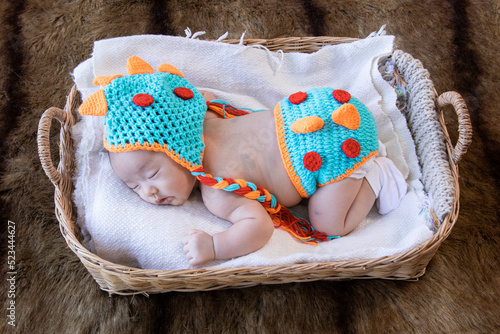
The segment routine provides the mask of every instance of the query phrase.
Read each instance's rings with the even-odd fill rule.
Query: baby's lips
[[[170,203],[174,197],[170,196],[169,197],[157,199],[155,202],[155,204],[162,205],[166,205]]]

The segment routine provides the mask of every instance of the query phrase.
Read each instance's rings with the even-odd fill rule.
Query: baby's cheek
[[[150,203],[155,204],[154,200],[151,197],[143,195],[139,195],[140,198],[144,201]]]

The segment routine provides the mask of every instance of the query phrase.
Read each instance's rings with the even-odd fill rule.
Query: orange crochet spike
[[[347,129],[354,130],[358,129],[360,124],[360,116],[355,106],[349,103],[345,103],[332,113],[332,118],[333,122],[339,125],[346,127]]]
[[[172,74],[177,75],[183,78],[184,78],[184,76],[179,69],[170,64],[165,63],[161,63],[157,69],[158,72],[163,72]]]
[[[105,90],[101,89],[100,90],[88,97],[82,104],[79,108],[79,113],[82,115],[105,116],[108,109],[104,91]]]
[[[291,130],[296,133],[302,134],[314,132],[319,130],[323,128],[324,124],[324,122],[320,117],[316,116],[308,116],[299,119],[294,122],[291,126]]]
[[[141,74],[148,73],[153,74],[154,72],[153,68],[146,62],[139,57],[136,56],[132,56],[128,58],[126,66],[127,72],[130,75]]]
[[[94,77],[93,84],[96,85],[105,86],[107,85],[113,80],[119,77],[123,77],[122,76],[121,74],[117,74],[115,75],[103,76],[99,76],[95,78]]]

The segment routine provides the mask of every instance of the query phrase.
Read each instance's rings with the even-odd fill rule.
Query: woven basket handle
[[[39,122],[37,135],[38,153],[43,168],[48,177],[57,188],[60,184],[61,180],[61,171],[66,168],[71,169],[72,164],[71,157],[63,155],[62,150],[66,148],[72,151],[72,144],[71,137],[67,129],[76,123],[72,112],[75,107],[76,86],[72,90],[68,97],[66,105],[64,110],[54,107],[47,109],[43,114]],[[57,169],[54,166],[51,158],[50,141],[50,130],[52,121],[54,118],[61,123],[60,140],[59,146],[60,150],[60,160]]]
[[[440,109],[448,105],[452,105],[458,117],[458,140],[451,153],[451,157],[454,164],[457,165],[467,150],[472,140],[472,127],[470,117],[466,103],[460,94],[453,91],[449,91],[440,95],[437,100],[437,104]]]

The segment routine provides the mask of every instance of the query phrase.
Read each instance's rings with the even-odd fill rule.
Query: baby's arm
[[[203,231],[197,230],[192,230],[189,235],[183,239],[184,245],[184,250],[191,265],[196,266],[215,259],[228,259],[248,254],[261,248],[266,244],[271,237],[274,229],[273,223],[269,215],[259,202],[219,190],[214,190],[221,193],[220,195],[210,196],[210,200],[204,199],[205,204],[210,211],[221,218],[228,220],[234,224],[228,229],[212,236]]]
[[[200,90],[200,92],[203,96],[206,101],[209,102],[216,99],[216,97],[213,93],[207,92],[209,91]]]

